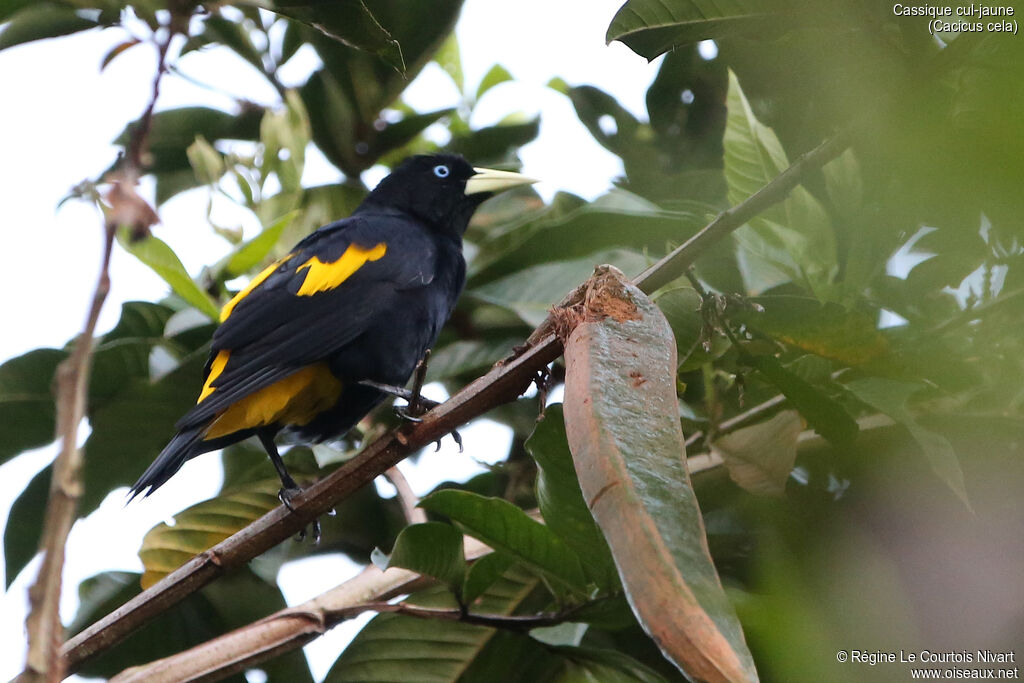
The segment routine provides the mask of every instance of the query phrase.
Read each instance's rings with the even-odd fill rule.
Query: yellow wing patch
[[[211,369],[196,404],[203,402],[202,401],[215,391],[216,388],[211,384],[220,376],[225,368],[230,356],[230,352],[226,350],[221,350],[217,355],[211,365]]]
[[[220,322],[224,322],[230,315],[239,302],[252,292],[253,290],[265,280],[283,263],[293,257],[290,254],[268,266],[252,279],[247,286],[238,292],[222,309],[220,315]]]
[[[296,294],[300,296],[309,296],[336,288],[368,261],[377,261],[386,254],[386,246],[383,242],[369,249],[365,249],[352,243],[338,260],[325,263],[315,256],[299,266],[297,270],[308,269],[302,285]]]
[[[320,413],[334,405],[341,393],[342,384],[323,362],[306,367],[234,403],[213,420],[203,436],[207,440],[231,434],[238,431],[273,424],[305,425]]]

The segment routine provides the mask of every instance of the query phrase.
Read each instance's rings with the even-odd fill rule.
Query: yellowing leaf
[[[793,467],[796,456],[797,439],[803,428],[803,422],[797,411],[783,411],[768,421],[740,429],[713,442],[711,446],[712,451],[722,457],[731,477],[738,485],[755,494],[780,495],[784,493],[786,481]]]
[[[585,310],[562,311],[569,331],[565,336],[566,379],[564,409],[567,437],[584,498],[607,541],[634,614],[667,658],[694,680],[735,683],[757,680],[757,674],[738,620],[710,558],[703,522],[685,464],[685,450],[675,389],[676,349],[670,326],[658,308],[616,269],[601,265],[588,287]]]

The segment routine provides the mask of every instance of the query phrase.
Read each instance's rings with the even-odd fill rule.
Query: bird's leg
[[[428,349],[421,360],[417,364],[414,374],[412,389],[374,382],[370,380],[363,380],[359,383],[403,399],[407,401],[407,405],[395,407],[394,412],[400,418],[407,421],[417,423],[422,422],[421,416],[441,404],[422,395],[422,388],[425,381],[431,351]],[[459,448],[460,453],[464,450],[461,436],[456,429],[449,432]],[[439,438],[436,443],[436,450],[440,450],[441,443]]]
[[[277,472],[283,486],[280,490],[278,496],[281,501],[289,511],[294,511],[291,501],[293,497],[302,491],[301,487],[295,481],[287,470],[278,451],[272,434],[266,431],[259,431],[257,434],[261,442]],[[321,528],[318,518],[311,523],[312,533],[312,540],[314,545],[319,543],[321,535]],[[299,541],[304,540],[306,533],[305,527],[299,533]]]

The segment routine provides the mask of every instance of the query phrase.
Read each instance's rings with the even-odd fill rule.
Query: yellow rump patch
[[[299,266],[297,270],[308,268],[304,281],[297,293],[300,296],[309,296],[336,288],[368,261],[377,261],[386,254],[386,246],[383,242],[371,248],[365,249],[355,244],[351,244],[340,258],[333,262],[325,263],[315,256]]]
[[[283,263],[293,257],[290,254],[268,266],[252,279],[247,286],[238,292],[222,309],[220,315],[220,322],[224,322],[230,315],[239,302],[243,299],[265,280]]]
[[[305,425],[320,413],[334,405],[341,393],[342,384],[330,371],[326,364],[318,363],[302,369],[236,402],[215,418],[204,434],[204,439],[212,439],[231,434],[238,431],[273,424]]]
[[[226,350],[221,350],[217,355],[211,365],[211,369],[196,404],[203,402],[202,401],[215,391],[216,388],[211,384],[220,376],[225,368],[230,356],[230,352]]]

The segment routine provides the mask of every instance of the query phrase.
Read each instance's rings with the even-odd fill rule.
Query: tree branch
[[[409,524],[428,522],[426,511],[418,506],[419,501],[408,481],[399,467],[395,465],[387,470],[384,475],[395,488],[406,520]]]
[[[66,542],[74,521],[83,486],[81,479],[83,457],[78,445],[78,429],[85,414],[96,326],[110,287],[109,264],[117,230],[122,226],[129,226],[133,235],[148,234],[149,226],[158,221],[156,213],[136,192],[134,187],[142,172],[142,158],[146,148],[166,56],[174,31],[169,28],[166,40],[158,45],[158,69],[153,81],[151,98],[141,119],[129,141],[125,167],[111,181],[111,188],[105,197],[104,240],[100,271],[83,331],[75,341],[71,354],[56,369],[56,393],[57,433],[61,446],[54,462],[41,542],[43,558],[37,578],[29,589],[30,611],[26,621],[29,642],[25,669],[16,680],[24,682],[59,681],[65,677],[65,661],[59,654],[63,633],[59,610]]]
[[[336,587],[302,604],[284,609],[257,621],[169,657],[124,671],[112,679],[110,683],[174,683],[185,681],[216,680],[252,667],[266,660],[303,646],[343,621],[375,608],[381,602],[435,584],[434,580],[411,571],[395,567],[383,571],[370,564],[359,574]],[[478,540],[467,537],[463,540],[466,560],[473,561],[493,551]]]
[[[532,382],[538,371],[559,356],[563,348],[555,335],[552,315],[533,332],[526,345],[423,417],[423,422],[403,427],[378,439],[347,463],[294,498],[292,514],[281,505],[239,532],[189,561],[161,581],[69,640],[61,653],[69,671],[74,671],[81,663],[112,646],[152,618],[222,574],[245,563],[293,535],[342,500],[409,455],[496,406],[516,399]],[[808,170],[825,164],[844,150],[848,134],[840,134],[807,153],[751,197],[719,215],[715,220],[636,279],[638,286],[648,293],[680,276],[708,248],[766,208],[784,199]],[[572,294],[562,303],[572,303]]]
[[[66,541],[76,516],[77,505],[82,492],[81,474],[82,454],[77,444],[78,429],[85,412],[95,330],[102,307],[110,288],[109,265],[115,226],[107,221],[101,267],[84,328],[75,342],[72,354],[59,365],[56,372],[57,394],[56,401],[58,434],[61,444],[54,463],[41,543],[43,558],[36,580],[29,589],[30,612],[26,620],[29,644],[25,669],[18,681],[60,681],[63,677],[62,661],[56,656],[64,632],[59,617],[59,607]]]

